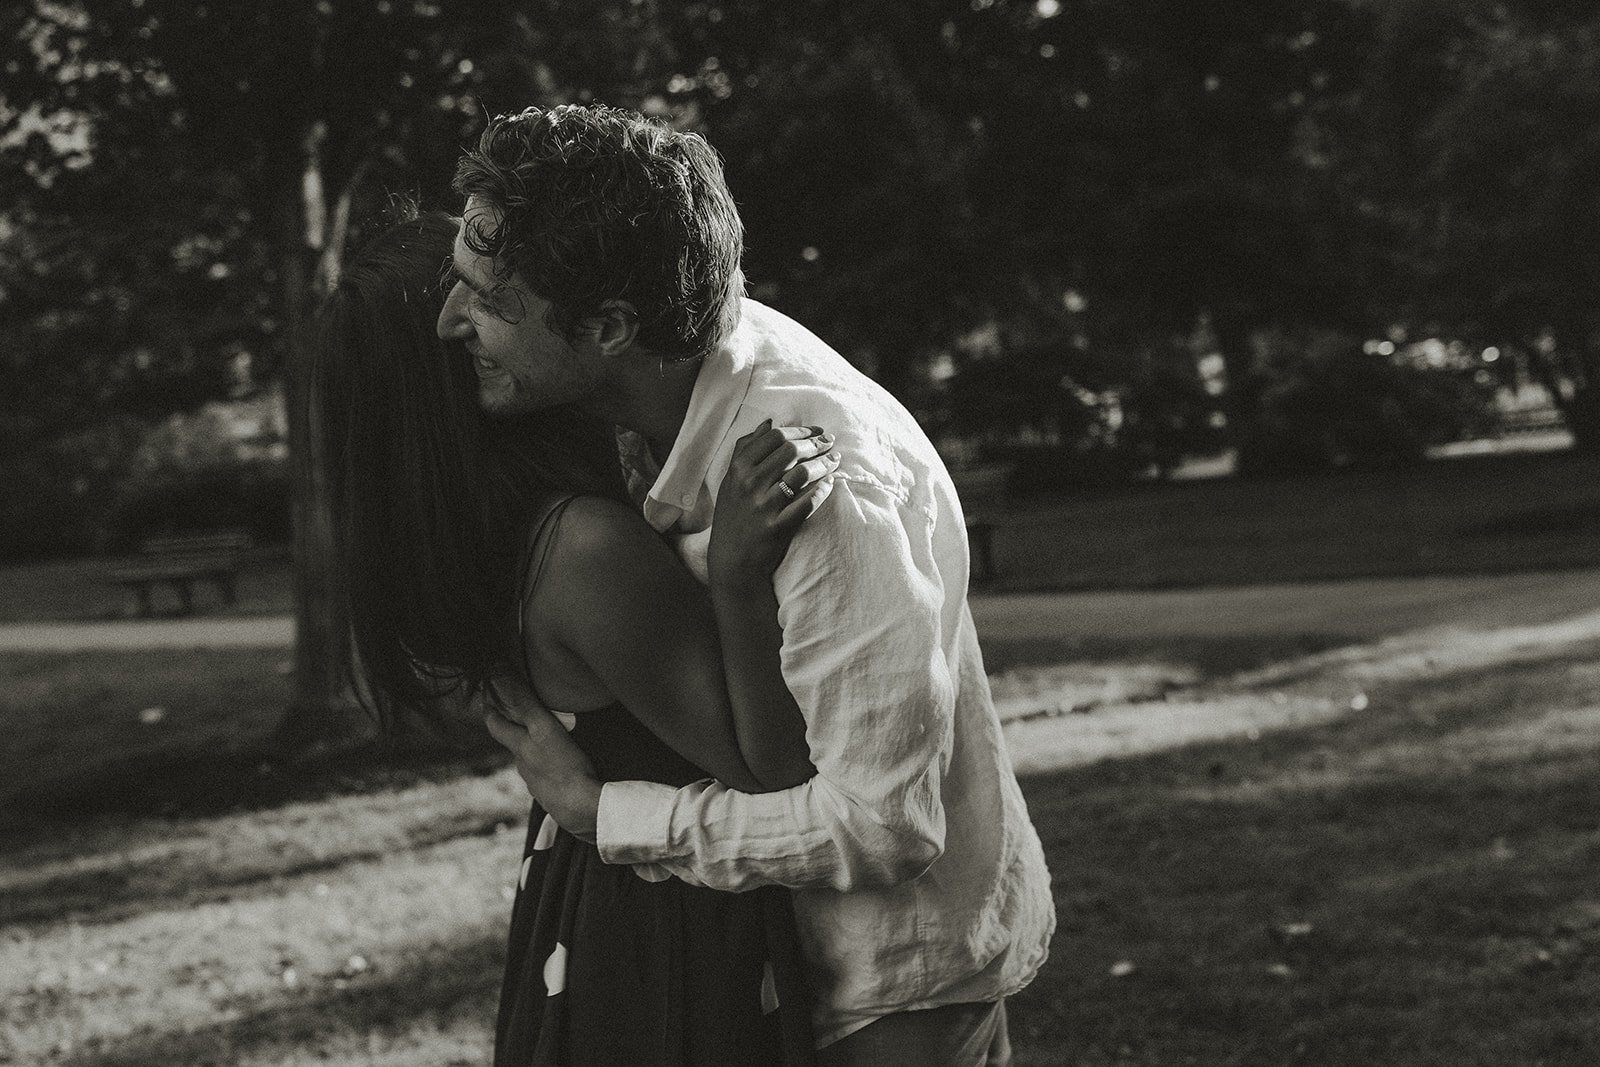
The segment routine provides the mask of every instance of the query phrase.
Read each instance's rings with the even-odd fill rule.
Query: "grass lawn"
[[[1265,481],[1209,480],[1135,486],[1087,498],[1041,497],[1017,503],[1016,511],[998,521],[994,541],[998,576],[991,589],[1023,590],[1213,586],[1298,580],[1600,566],[1600,459],[1565,452],[1443,459],[1404,469]]]
[[[1052,864],[1060,921],[1049,965],[1010,1009],[1020,1064],[1586,1064],[1600,1061],[1600,889],[1593,875],[1600,853],[1600,632],[1594,625],[1469,640],[1300,657],[1290,646],[1240,648],[1196,658],[1185,648],[1124,650],[1117,660],[1120,707],[1070,715],[1075,724],[1132,720],[1141,700],[1154,721],[1189,706],[1202,715],[1280,704],[1360,708],[1294,728],[1179,748],[1155,736],[1116,759],[1025,778],[1024,788]],[[259,768],[285,684],[271,652],[232,652],[0,657],[13,686],[4,708],[10,739],[0,770],[13,818],[0,871],[0,1062],[111,1065],[476,1064],[484,1062],[526,802],[519,780],[491,758],[378,759],[371,753]]]
[[[190,768],[210,761],[221,765],[266,749],[276,713],[287,705],[290,692],[287,650],[199,650],[147,650],[136,653],[83,652],[45,655],[8,654],[0,658],[6,685],[0,689],[0,718],[5,722],[8,742],[0,759],[0,802],[37,812],[75,797],[99,794],[109,809],[140,807],[140,797],[122,794],[120,786],[148,770],[152,778],[186,778]],[[107,776],[116,780],[108,792]]]
[[[496,768],[504,763],[493,746],[461,749],[439,744],[382,745],[375,743],[289,754],[279,745],[274,731],[290,698],[288,650],[247,648],[79,652],[59,654],[0,653],[0,719],[6,726],[6,745],[0,749],[0,850],[17,838],[36,836],[38,825],[97,818],[204,816],[235,809],[256,809],[343,793],[385,789]]]
[[[1565,452],[1453,457],[1402,470],[1253,482],[1226,479],[1138,485],[1085,497],[1045,495],[1017,502],[997,526],[995,548],[999,573],[990,590],[1157,588],[1372,576],[1600,567],[1600,461]],[[0,622],[115,618],[132,611],[132,596],[104,581],[115,561],[91,559],[0,567]],[[209,614],[272,614],[290,611],[289,565],[281,550],[262,549],[241,575],[238,607],[223,611],[208,588],[199,594]]]
[[[1325,726],[1111,762],[1027,781],[1029,804],[1052,861],[1060,919],[1052,959],[1040,979],[1013,1002],[1011,1016],[1023,1064],[1592,1064],[1600,1061],[1600,890],[1594,871],[1600,859],[1600,645],[1590,642],[1494,666],[1372,688],[1365,712]]]

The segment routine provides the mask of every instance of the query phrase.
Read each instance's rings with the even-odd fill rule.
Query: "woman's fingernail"
[[[830,452],[826,455],[826,459],[831,463],[836,463],[840,462],[841,458],[840,454],[836,452]]]
[[[825,433],[819,434],[816,440],[822,444],[831,444],[834,440],[834,436],[830,433]]]

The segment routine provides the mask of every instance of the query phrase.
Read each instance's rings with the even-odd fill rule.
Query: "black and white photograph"
[[[0,1065],[23,1067],[1364,1067],[1600,1064],[1600,7],[1586,0],[15,0],[0,16]]]

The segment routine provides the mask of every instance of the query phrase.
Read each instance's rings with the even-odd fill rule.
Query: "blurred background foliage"
[[[449,209],[452,162],[490,112],[577,99],[629,105],[707,134],[722,153],[747,224],[752,294],[800,318],[909,403],[958,463],[1014,462],[1014,489],[1069,487],[1168,472],[1186,456],[1233,448],[1247,476],[1416,460],[1428,444],[1494,430],[1494,393],[1521,375],[1543,387],[1584,449],[1600,446],[1600,8],[1573,0],[1310,0],[1196,5],[1176,0],[910,0],[874,5],[818,0],[666,3],[662,0],[273,0],[243,5],[170,0],[29,0],[0,14],[0,453],[0,557],[127,545],[145,522],[184,514],[175,497],[214,494],[227,468],[287,512],[285,451],[235,454],[236,415],[195,416],[207,403],[288,393],[290,450],[299,454],[297,336],[342,258],[397,195]],[[209,417],[215,446],[204,464],[178,446]],[[1455,346],[1447,366],[1408,358],[1423,341]]]

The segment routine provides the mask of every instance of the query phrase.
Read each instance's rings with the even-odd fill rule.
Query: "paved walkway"
[[[0,624],[0,652],[68,652],[86,650],[122,650],[243,647],[286,647],[293,643],[294,619],[286,615],[243,618],[191,618],[167,620],[126,620],[75,623],[61,622]]]
[[[1544,624],[1588,612],[1600,605],[1600,570],[1361,580],[1182,590],[973,595],[972,608],[981,635],[998,640],[1087,637],[1157,639],[1190,636],[1313,635],[1336,640],[1367,641],[1421,628],[1447,626],[1474,629]],[[293,641],[293,621],[286,616],[0,625],[0,651],[52,652],[207,647],[285,647]]]

